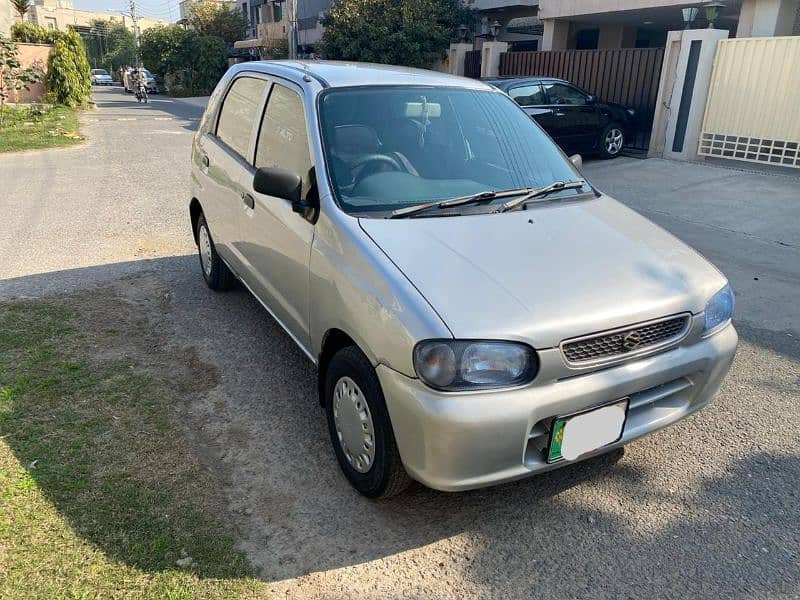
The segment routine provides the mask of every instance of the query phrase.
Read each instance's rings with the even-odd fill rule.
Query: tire
[[[324,403],[331,441],[342,472],[354,488],[363,495],[370,498],[387,498],[398,494],[407,488],[411,481],[402,464],[382,390],[376,372],[365,355],[356,346],[348,346],[338,351],[331,360],[326,371]],[[365,440],[364,445],[357,449],[363,452],[362,457],[353,457],[353,451],[349,449],[350,459],[345,450],[348,441],[353,439],[353,429],[347,429],[348,417],[355,418],[355,428],[359,442]],[[372,437],[372,460],[366,461],[360,459],[369,453],[366,441]],[[356,393],[350,394],[341,394],[335,397],[343,384]],[[347,412],[348,405],[357,407],[351,412]],[[361,431],[367,432],[371,426],[372,436]],[[347,401],[354,398],[351,404]],[[365,406],[357,403],[364,402]]]
[[[624,147],[625,141],[624,131],[621,126],[615,123],[611,123],[603,129],[597,143],[599,156],[604,159],[610,159],[620,155]]]
[[[216,291],[222,291],[230,289],[235,284],[235,277],[222,260],[217,253],[205,217],[201,214],[198,220],[197,226],[196,237],[202,275],[209,288]],[[204,245],[207,240],[208,246]]]

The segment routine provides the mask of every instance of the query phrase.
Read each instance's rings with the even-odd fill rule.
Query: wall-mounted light
[[[713,29],[714,25],[714,21],[718,18],[721,9],[725,8],[725,4],[721,2],[709,2],[704,4],[704,8],[706,17],[709,23],[708,27]]]
[[[464,43],[467,41],[467,37],[469,30],[469,29],[465,24],[461,24],[458,29],[459,35],[462,42]]]
[[[690,29],[692,23],[695,19],[699,11],[698,7],[690,7],[688,8],[682,8],[682,14],[683,20],[685,24],[685,29]]]
[[[491,39],[496,39],[500,32],[502,26],[501,25],[496,19],[491,25],[490,27],[490,31]]]

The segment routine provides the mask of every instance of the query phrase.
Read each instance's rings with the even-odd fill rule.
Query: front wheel
[[[598,143],[598,149],[601,158],[609,159],[618,156],[621,152],[624,146],[625,142],[624,132],[619,125],[612,123],[605,128],[601,134]]]
[[[330,436],[340,468],[352,486],[363,495],[372,498],[385,498],[396,495],[408,487],[411,481],[404,468],[400,457],[382,390],[375,370],[365,355],[356,346],[349,346],[337,352],[332,358],[327,370],[325,381],[325,407]]]

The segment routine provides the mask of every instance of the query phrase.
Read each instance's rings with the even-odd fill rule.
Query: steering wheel
[[[400,161],[389,155],[372,153],[361,156],[351,164],[351,169],[360,169],[354,180],[354,186],[358,184],[362,180],[368,176],[377,172],[376,168],[382,165],[389,166],[395,171],[406,171]]]

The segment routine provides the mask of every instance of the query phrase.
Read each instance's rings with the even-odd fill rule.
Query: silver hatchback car
[[[213,290],[226,289],[238,278],[318,367],[318,388],[338,462],[351,485],[369,498],[397,494],[413,479],[438,490],[463,490],[518,479],[605,452],[682,419],[712,401],[734,357],[738,338],[731,321],[735,301],[725,277],[693,249],[593,187],[538,126],[507,95],[481,82],[427,71],[363,64],[279,61],[242,63],[229,70],[212,95],[193,143],[190,214],[204,279]]]

